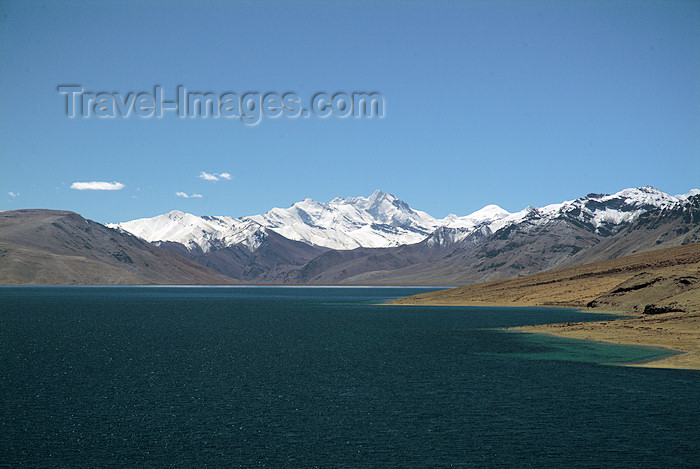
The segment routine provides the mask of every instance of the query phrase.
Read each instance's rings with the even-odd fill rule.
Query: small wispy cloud
[[[216,175],[205,172],[201,172],[201,173],[199,176],[199,178],[210,181],[218,181],[218,177]]]
[[[75,182],[71,184],[71,189],[80,190],[87,190],[110,191],[121,190],[126,186],[122,183],[118,182],[106,182],[93,181],[89,182]]]
[[[204,196],[203,195],[195,193],[195,194],[188,195],[187,193],[183,192],[176,192],[175,195],[179,197],[188,198],[201,198]]]
[[[213,181],[215,182],[223,179],[226,180],[231,180],[232,178],[231,174],[227,172],[219,173],[209,173],[202,171],[198,177],[205,180],[209,181]]]
[[[19,196],[20,194],[21,193],[16,193],[14,192],[10,191],[6,193],[10,196],[10,197],[15,198]]]

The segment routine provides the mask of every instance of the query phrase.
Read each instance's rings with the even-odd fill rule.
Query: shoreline
[[[665,364],[661,362],[674,357],[686,354],[688,352],[684,352],[657,345],[648,345],[640,343],[628,343],[599,340],[588,338],[579,338],[548,332],[541,332],[522,330],[526,328],[536,328],[541,326],[520,326],[522,327],[504,328],[501,330],[525,334],[530,334],[555,338],[563,338],[588,342],[594,342],[602,344],[613,344],[625,346],[636,346],[653,349],[663,350],[675,354],[666,357],[638,363],[607,363],[604,365],[611,366],[634,367],[666,369],[679,369],[698,370],[697,368],[684,366],[674,366],[671,364]],[[545,326],[552,326],[553,324],[542,325]]]
[[[411,297],[403,297],[390,300],[383,303],[378,303],[378,305],[385,306],[424,307],[422,306],[443,307],[487,307],[510,308],[541,308],[570,309],[585,313],[594,314],[602,314],[629,317],[634,315],[617,310],[602,308],[591,309],[581,305],[564,303],[558,304],[540,304],[525,302],[491,302],[469,301],[462,302],[446,301],[420,301],[410,302]]]
[[[543,334],[558,337],[626,345],[657,347],[676,352],[676,355],[643,363],[624,365],[634,367],[700,370],[700,313],[666,313],[657,315],[626,317],[605,321],[569,323],[559,323],[516,327],[504,329],[530,333]]]
[[[393,300],[388,303],[400,305],[452,306],[543,307],[569,308],[592,314],[604,313],[619,317],[604,321],[593,318],[588,322],[526,326],[514,329],[524,332],[549,334],[554,336],[619,344],[660,347],[680,354],[634,366],[700,370],[700,242],[684,245],[643,252],[565,268],[498,280],[493,280],[438,292],[421,294]]]

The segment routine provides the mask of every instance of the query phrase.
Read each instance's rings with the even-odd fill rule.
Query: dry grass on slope
[[[589,304],[596,305],[595,310],[613,311],[623,313],[641,313],[648,304],[653,304],[657,307],[672,307],[675,302],[676,308],[686,311],[697,310],[700,305],[699,291],[700,283],[700,243],[637,254],[630,256],[521,277],[472,285],[393,300],[390,304],[417,305],[467,305],[585,307]]]

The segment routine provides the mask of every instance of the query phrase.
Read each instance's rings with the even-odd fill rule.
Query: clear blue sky
[[[70,209],[99,222],[122,221],[178,209],[197,214],[244,216],[288,206],[307,197],[326,202],[337,196],[368,195],[378,187],[437,217],[468,214],[492,202],[510,211],[575,198],[590,192],[613,192],[627,187],[652,185],[673,195],[700,186],[700,3],[696,2],[314,2],[143,2],[0,2],[0,209],[31,208]],[[170,114],[161,119],[66,118],[64,97],[56,89],[59,84],[80,84],[86,91],[141,92],[161,84],[168,100],[179,84],[197,92],[297,92],[306,103],[317,92],[378,91],[385,97],[386,112],[383,119],[264,118],[254,127],[230,119],[182,119]],[[125,188],[113,191],[71,190],[73,182],[120,182]],[[231,180],[208,181],[198,177],[202,173],[230,173]],[[175,193],[202,194],[201,198],[176,197]]]

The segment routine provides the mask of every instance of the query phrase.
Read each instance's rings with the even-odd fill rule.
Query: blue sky
[[[68,209],[100,222],[124,221],[177,209],[197,214],[242,216],[260,213],[309,197],[324,202],[338,196],[370,195],[377,187],[438,218],[451,213],[465,215],[493,202],[510,211],[575,198],[590,192],[613,192],[628,187],[651,185],[675,195],[700,185],[700,2],[270,2],[0,2],[0,7],[0,209],[33,208]],[[181,119],[172,113],[160,118],[66,118],[66,100],[56,87],[76,83],[87,91],[118,93],[152,92],[154,85],[162,86],[167,99],[175,97],[178,84],[195,91],[297,93],[305,105],[316,92],[380,92],[386,101],[383,119],[264,118],[253,127],[234,119]],[[71,190],[72,183],[93,181],[124,184],[120,191]],[[204,172],[231,175],[213,182],[199,177]],[[177,192],[203,197],[181,198]]]

